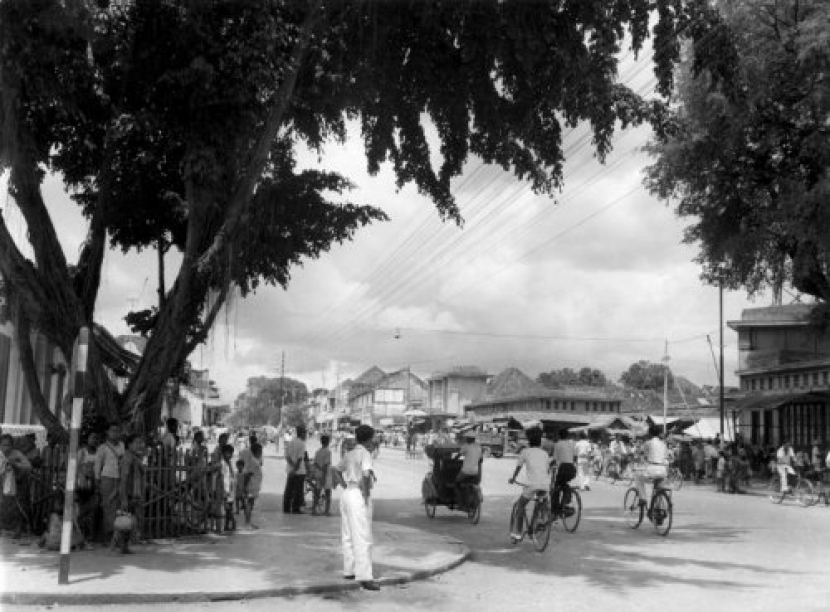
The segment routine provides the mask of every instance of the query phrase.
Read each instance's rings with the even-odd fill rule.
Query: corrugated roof
[[[569,423],[588,424],[591,420],[592,416],[571,413],[544,411],[515,411],[478,414],[474,410],[466,412],[476,414],[476,422],[491,420],[498,418],[507,418],[511,417],[520,422],[529,421],[544,421]]]
[[[532,396],[545,393],[546,389],[541,385],[535,382],[517,368],[508,368],[493,378],[487,386],[486,400],[494,399],[509,398]]]

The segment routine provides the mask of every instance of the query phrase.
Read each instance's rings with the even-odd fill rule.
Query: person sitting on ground
[[[315,453],[313,464],[315,465],[318,476],[318,482],[314,492],[314,500],[312,510],[312,514],[316,514],[320,496],[322,495],[324,500],[324,516],[330,516],[331,495],[333,487],[332,460],[332,454],[329,447],[330,443],[330,435],[321,435],[321,448]]]
[[[20,539],[26,520],[18,494],[18,483],[31,469],[31,464],[21,452],[13,448],[13,437],[8,434],[3,434],[0,438],[0,487],[2,487],[2,495],[0,499],[0,532],[11,532],[14,539]]]
[[[483,460],[483,452],[480,444],[478,444],[474,433],[469,432],[464,435],[464,443],[455,458],[463,458],[463,462],[460,470],[456,478],[456,490],[460,498],[461,492],[465,490],[462,486],[464,483],[479,484],[481,476],[481,467]],[[467,502],[462,499],[461,502]]]
[[[252,530],[260,528],[251,521],[252,513],[256,500],[260,493],[263,479],[262,464],[262,460],[263,450],[262,445],[255,441],[251,445],[251,458],[243,467],[243,472],[241,478],[244,484],[244,502],[245,530]]]
[[[639,506],[648,506],[645,484],[648,481],[652,481],[655,489],[663,488],[663,482],[668,476],[668,450],[659,430],[653,429],[651,438],[644,444],[642,449],[646,463],[645,468],[642,472],[638,471],[635,476],[635,482],[639,497]]]
[[[524,466],[526,473],[526,483],[518,500],[519,511],[514,513],[511,528],[511,539],[520,540],[524,531],[524,509],[529,501],[534,498],[537,491],[547,492],[550,487],[549,458],[546,452],[541,449],[542,431],[537,428],[530,428],[526,433],[529,446],[520,451],[514,473],[509,480],[509,484],[514,484],[518,475]]]

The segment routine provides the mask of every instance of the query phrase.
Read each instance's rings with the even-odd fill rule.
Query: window
[[[757,390],[757,381],[754,377],[751,381],[751,388],[753,391]]]
[[[828,372],[826,371],[822,373],[822,382],[824,385],[828,385]]]
[[[784,388],[790,388],[790,377],[789,375],[785,375],[784,378]]]
[[[774,387],[775,377],[769,377],[768,380],[768,387],[771,391]]]
[[[813,385],[815,386],[819,385],[819,374],[820,373],[816,372],[812,374],[813,381]]]

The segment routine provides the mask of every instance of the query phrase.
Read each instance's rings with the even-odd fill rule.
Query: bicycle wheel
[[[564,529],[570,533],[575,532],[581,520],[582,506],[581,496],[577,490],[571,490],[571,499],[569,504],[563,506],[562,519]]]
[[[642,522],[644,514],[644,508],[639,504],[640,497],[636,488],[631,488],[626,491],[624,502],[624,516],[628,526],[632,529],[638,528]]]
[[[523,510],[520,506],[518,501],[516,501],[513,506],[511,513],[510,522],[508,528],[508,536],[511,544],[515,545],[523,539],[525,533],[523,524],[523,530],[517,532],[518,538],[514,537],[513,536],[514,525],[518,525],[520,515],[522,514]]]
[[[475,487],[471,487],[466,491],[467,503],[467,513],[469,522],[473,524],[479,524],[481,513],[481,506],[482,502],[479,491]]]
[[[785,494],[781,492],[781,484],[779,475],[775,475],[771,477],[767,487],[768,497],[771,502],[775,504],[782,504]]]
[[[536,502],[530,522],[530,533],[536,549],[539,552],[543,552],[548,545],[550,537],[552,525],[550,507],[547,501]]]
[[[652,496],[651,520],[658,534],[665,537],[669,532],[671,528],[673,520],[673,506],[670,497],[666,491],[659,490]]]
[[[794,494],[797,502],[804,507],[808,507],[817,503],[818,497],[815,492],[815,489],[813,485],[809,480],[801,479],[796,486]]]
[[[673,490],[678,491],[682,488],[683,484],[683,476],[679,469],[675,468],[671,468],[669,472],[667,480],[667,485]]]

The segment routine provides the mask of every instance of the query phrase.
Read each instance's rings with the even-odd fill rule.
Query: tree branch
[[[225,302],[230,288],[229,283],[225,283],[210,308],[205,318],[204,322],[186,345],[184,353],[185,358],[193,352],[206,338]]]
[[[197,269],[200,275],[212,267],[214,262],[238,228],[243,212],[253,196],[257,182],[263,171],[267,162],[272,144],[278,133],[285,114],[289,107],[317,19],[317,14],[321,5],[321,0],[315,0],[309,9],[301,28],[299,38],[292,53],[286,75],[277,92],[274,106],[269,113],[259,138],[254,147],[240,181],[233,193],[223,225],[216,234],[212,243],[199,259]]]

